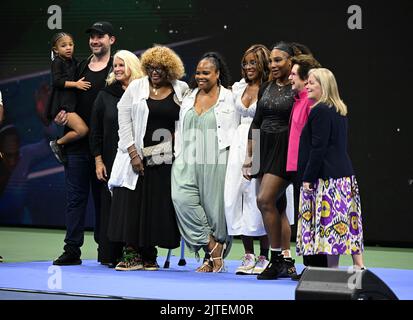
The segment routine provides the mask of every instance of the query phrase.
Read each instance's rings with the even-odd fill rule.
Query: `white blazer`
[[[215,118],[216,116],[216,127],[218,139],[218,145],[220,151],[230,146],[239,122],[239,115],[235,109],[233,93],[221,85],[218,100],[214,108]],[[179,122],[175,134],[175,157],[178,157],[182,149],[183,127],[185,116],[188,110],[194,107],[196,96],[198,92],[198,88],[196,88],[183,99],[181,110],[180,109]]]
[[[134,144],[139,154],[142,158],[143,139],[145,134],[149,112],[147,102],[150,92],[148,76],[134,80],[130,83],[117,105],[118,110],[119,138],[117,153],[114,161],[110,178],[108,182],[109,191],[116,187],[125,187],[131,190],[135,189],[139,174],[134,172],[130,161],[130,157],[127,149]],[[175,80],[171,82],[175,93],[174,96],[175,103],[181,104],[183,99],[184,93],[188,90],[188,86],[184,81]]]

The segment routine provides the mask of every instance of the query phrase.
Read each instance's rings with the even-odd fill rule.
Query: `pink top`
[[[295,99],[295,103],[294,103],[290,118],[290,127],[288,148],[287,159],[287,164],[286,171],[297,171],[299,145],[301,133],[308,119],[310,111],[310,106],[315,102],[312,100],[307,98],[307,90],[303,89],[298,95]]]

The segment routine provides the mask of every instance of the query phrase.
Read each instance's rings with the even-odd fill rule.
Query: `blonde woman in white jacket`
[[[170,181],[172,162],[173,137],[175,133],[175,123],[179,118],[180,106],[184,94],[188,88],[187,84],[178,80],[184,76],[184,67],[182,61],[173,50],[162,46],[156,46],[144,52],[141,57],[142,68],[147,76],[131,82],[118,104],[119,140],[117,153],[108,185],[113,194],[111,219],[109,223],[108,237],[112,241],[125,242],[125,246],[122,259],[116,266],[116,270],[126,271],[133,270],[158,270],[156,246],[169,249],[177,248],[180,243],[180,236],[176,221],[176,217],[171,198]]]
[[[180,115],[179,130],[177,134],[177,157],[172,170],[172,198],[177,214],[178,226],[187,246],[198,255],[199,249],[204,249],[206,256],[202,265],[198,268],[196,272],[224,272],[224,258],[229,249],[231,241],[228,235],[225,217],[224,200],[224,187],[226,166],[229,147],[239,120],[235,110],[232,92],[226,88],[229,83],[229,76],[225,63],[217,53],[211,52],[205,54],[198,63],[195,76],[195,83],[190,86],[195,90],[184,99]]]

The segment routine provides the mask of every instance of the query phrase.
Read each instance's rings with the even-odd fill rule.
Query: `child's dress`
[[[52,90],[51,91],[46,109],[46,118],[51,122],[61,110],[65,110],[67,112],[74,112],[76,104],[76,93],[74,88],[65,88],[65,81],[76,81],[75,78],[77,63],[77,61],[73,58],[67,61],[59,56],[56,56],[51,65]]]

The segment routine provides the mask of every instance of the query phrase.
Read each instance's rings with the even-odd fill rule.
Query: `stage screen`
[[[367,244],[382,244],[413,245],[413,211],[408,202],[413,198],[413,127],[413,109],[408,97],[412,67],[410,45],[413,4],[408,1],[277,1],[199,1],[195,0],[113,1],[44,1],[3,1],[0,5],[0,26],[2,43],[0,47],[0,87],[6,112],[6,119],[0,126],[0,147],[8,149],[15,162],[11,167],[1,163],[0,192],[0,224],[57,227],[64,227],[65,199],[64,168],[56,162],[47,143],[63,132],[53,124],[46,127],[41,117],[50,89],[50,41],[53,34],[61,30],[72,33],[75,43],[75,57],[80,61],[90,54],[86,29],[97,21],[110,21],[116,29],[116,41],[111,50],[127,49],[138,54],[154,44],[168,45],[182,57],[186,70],[186,81],[193,74],[196,63],[202,54],[208,51],[219,51],[229,64],[233,83],[240,80],[240,61],[244,51],[253,44],[261,43],[269,47],[281,40],[303,43],[308,46],[323,66],[332,70],[336,76],[341,96],[349,107],[349,151],[360,187],[365,240]],[[87,220],[87,227],[93,227],[93,204],[89,200]],[[60,28],[54,29],[60,21]]]

